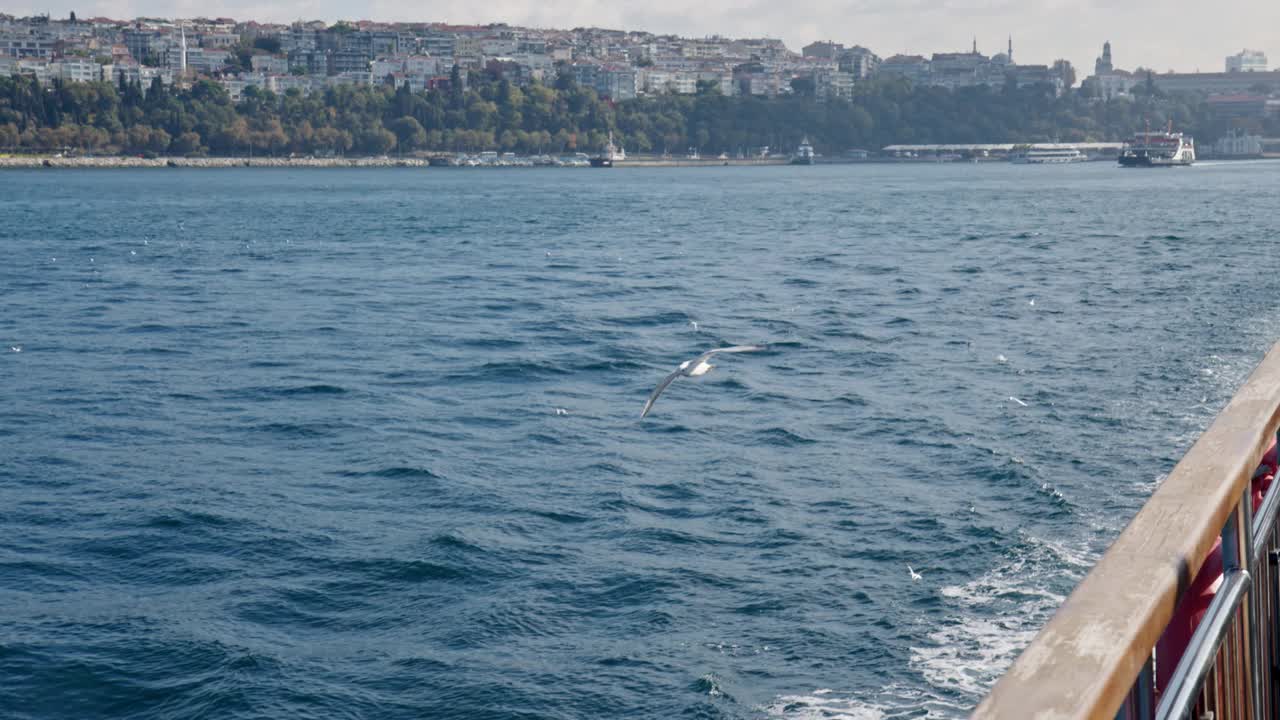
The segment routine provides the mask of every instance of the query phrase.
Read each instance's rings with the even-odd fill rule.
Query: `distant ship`
[[[789,164],[798,165],[811,165],[815,164],[815,154],[812,146],[806,136],[802,141],[792,158]]]
[[[1174,133],[1170,128],[1163,132],[1155,131],[1136,132],[1131,141],[1123,147],[1119,156],[1119,164],[1123,167],[1160,167],[1191,166],[1196,160],[1194,140],[1179,133]]]
[[[1088,156],[1077,149],[1072,148],[1060,149],[1051,149],[1030,148],[1014,153],[1010,157],[1010,161],[1016,164],[1056,164],[1082,162],[1088,161]]]
[[[625,160],[626,156],[624,148],[615,146],[612,132],[610,132],[608,142],[604,153],[590,158],[589,160],[591,167],[613,167],[615,162]]]

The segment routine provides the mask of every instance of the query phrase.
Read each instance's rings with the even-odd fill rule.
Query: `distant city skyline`
[[[819,0],[801,5],[760,0],[705,0],[692,15],[681,0],[653,0],[635,7],[595,0],[546,0],[538,4],[508,0],[481,3],[441,0],[427,6],[398,0],[374,0],[356,7],[331,0],[297,0],[264,6],[242,0],[223,0],[166,2],[153,0],[93,1],[85,3],[17,3],[0,11],[18,15],[47,13],[62,18],[72,11],[83,17],[232,17],[239,21],[290,22],[297,20],[369,20],[383,22],[505,23],[547,28],[598,27],[697,37],[711,35],[782,38],[793,51],[817,40],[864,45],[881,56],[969,51],[976,37],[979,51],[989,55],[1004,51],[1008,36],[1013,37],[1015,59],[1022,63],[1048,64],[1061,57],[1071,61],[1082,79],[1090,73],[1104,41],[1111,41],[1117,67],[1131,70],[1141,65],[1159,71],[1222,72],[1225,58],[1246,48],[1266,52],[1271,68],[1280,65],[1280,50],[1274,28],[1280,27],[1280,3],[1257,0],[1221,0],[1209,8],[1190,0],[931,0]]]

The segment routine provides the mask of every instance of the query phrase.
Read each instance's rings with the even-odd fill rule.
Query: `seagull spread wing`
[[[738,353],[759,351],[767,348],[765,346],[751,345],[741,345],[714,349],[706,352],[694,359],[683,364],[673,372],[666,376],[650,395],[646,402],[641,414],[641,419],[647,415],[658,397],[676,378],[685,373],[686,368],[695,368],[710,357],[720,353]]]
[[[647,400],[641,414],[642,419],[648,414],[659,395],[681,374],[681,370],[677,369],[665,377],[653,391]]]

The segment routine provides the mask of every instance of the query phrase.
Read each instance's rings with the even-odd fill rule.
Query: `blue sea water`
[[[893,165],[691,169],[539,170],[192,170],[3,172],[0,180],[0,718],[950,718],[964,715],[1047,618],[1280,334],[1279,164],[1261,161],[1146,172],[1109,166]],[[710,376],[673,383],[645,421],[637,417],[650,389],[679,362],[711,347],[766,343],[766,352],[722,357]]]

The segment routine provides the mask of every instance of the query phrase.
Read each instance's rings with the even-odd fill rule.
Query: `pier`
[[[976,709],[972,717],[984,720],[1069,720],[1091,718],[1138,720],[1189,718],[1198,720],[1271,720],[1280,716],[1280,686],[1276,683],[1280,657],[1280,580],[1276,530],[1280,491],[1270,484],[1276,472],[1273,454],[1263,462],[1280,429],[1280,347],[1277,343],[1089,573]],[[1197,601],[1212,595],[1212,601],[1197,610]],[[1192,626],[1189,639],[1177,637]]]

